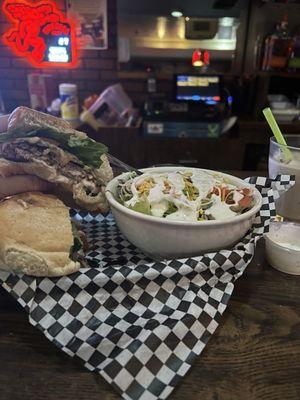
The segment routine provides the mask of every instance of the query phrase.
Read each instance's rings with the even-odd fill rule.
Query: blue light
[[[200,101],[201,99],[202,98],[198,95],[194,95],[190,98],[192,98],[192,100],[196,101]]]

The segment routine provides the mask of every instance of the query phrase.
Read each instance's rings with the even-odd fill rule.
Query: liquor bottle
[[[288,31],[288,23],[286,15],[281,22],[276,25],[275,31],[266,37],[262,65],[262,70],[284,70],[287,66],[288,60],[291,52],[292,46],[292,39]]]
[[[288,67],[291,71],[292,70],[300,69],[300,25],[295,28],[295,29],[292,36],[292,49],[288,63]]]
[[[147,80],[147,92],[150,94],[156,93],[157,89],[157,84],[156,80],[155,73],[151,67],[147,67],[146,72],[147,70],[148,75]]]

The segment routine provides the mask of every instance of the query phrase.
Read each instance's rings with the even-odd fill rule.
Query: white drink
[[[285,163],[282,159],[282,153],[279,151],[269,157],[269,176],[272,178],[276,177],[276,175],[282,174],[295,175],[296,179],[295,185],[281,196],[276,203],[276,212],[280,215],[288,219],[293,220],[300,221],[300,151],[291,149],[292,159],[289,163]]]

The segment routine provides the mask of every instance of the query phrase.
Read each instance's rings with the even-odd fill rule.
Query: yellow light
[[[177,35],[181,40],[185,39],[185,25],[184,20],[183,18],[179,18],[177,21]]]
[[[167,21],[166,17],[158,17],[157,22],[157,34],[159,39],[163,39],[166,33],[166,21]]]
[[[189,17],[185,17],[185,21],[189,22],[188,21],[191,19]]]
[[[193,66],[198,67],[200,67],[204,65],[202,61],[198,60],[200,61],[195,61],[193,62]]]

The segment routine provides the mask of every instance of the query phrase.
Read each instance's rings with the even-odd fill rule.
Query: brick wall
[[[57,84],[64,82],[71,82],[78,85],[80,99],[83,99],[91,93],[99,93],[108,86],[117,82],[117,21],[116,0],[107,0],[108,14],[108,49],[99,51],[93,50],[85,50],[81,52],[79,62],[76,69],[53,68],[39,69],[31,66],[25,59],[15,56],[7,46],[6,47],[0,39],[0,88],[7,111],[11,111],[14,108],[20,105],[30,105],[27,83],[27,74],[34,72],[41,72],[53,75]],[[0,36],[7,30],[10,25],[0,9]],[[56,3],[60,9],[64,9],[64,0],[56,0]]]

